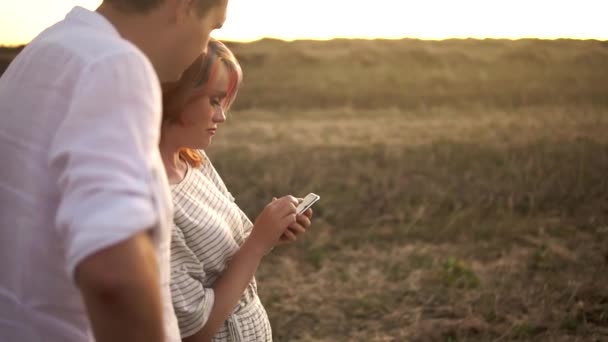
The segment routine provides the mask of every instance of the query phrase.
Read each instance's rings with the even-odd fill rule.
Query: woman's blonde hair
[[[220,66],[224,66],[228,74],[228,88],[226,94],[221,104],[223,112],[227,112],[235,99],[242,80],[242,70],[235,56],[227,46],[218,40],[211,38],[208,44],[207,52],[199,56],[185,71],[177,82],[167,83],[162,83],[163,99],[163,122],[169,123],[179,121],[181,114],[187,103],[200,96],[206,95],[218,80],[220,73]],[[195,167],[201,166],[203,158],[199,151],[183,147],[179,152],[181,157]]]

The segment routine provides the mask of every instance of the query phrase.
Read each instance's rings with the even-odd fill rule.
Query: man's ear
[[[177,21],[181,21],[189,17],[192,13],[192,12],[195,8],[195,0],[169,0],[176,3],[175,12]]]
[[[163,8],[164,16],[168,22],[174,24],[180,20],[182,14],[180,14],[182,3],[187,0],[163,0]]]

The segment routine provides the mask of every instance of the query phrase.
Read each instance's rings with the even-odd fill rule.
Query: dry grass
[[[608,180],[608,110],[604,108],[525,107],[515,113],[498,110],[478,111],[440,110],[433,115],[372,112],[354,118],[331,111],[306,112],[300,116],[250,111],[233,113],[210,152],[237,200],[252,218],[273,194],[317,192],[323,197],[316,209],[316,221],[308,236],[299,244],[278,250],[267,258],[258,275],[262,294],[279,341],[501,341],[519,340],[580,341],[608,339],[608,297],[603,286],[608,280]]]
[[[276,341],[600,341],[608,339],[608,54],[607,42],[562,40],[554,41],[523,40],[375,41],[285,42],[265,40],[249,44],[231,44],[244,65],[245,83],[234,109],[209,152],[238,202],[252,218],[272,196],[290,193],[302,196],[313,190],[323,198],[315,208],[315,222],[307,236],[296,244],[274,250],[258,272],[260,292],[271,319]]]
[[[506,108],[523,105],[549,105],[579,103],[607,104],[606,86],[608,75],[608,42],[560,40],[554,41],[530,40],[511,41],[505,40],[471,40],[423,41],[406,39],[369,41],[361,40],[336,40],[329,43],[306,41],[288,43],[268,39],[254,44],[231,44],[246,69],[243,93],[236,105],[237,109],[258,108],[273,110],[294,108],[305,109],[351,107],[356,109],[385,108],[417,109],[441,105],[451,107],[467,108],[473,105],[497,105]]]
[[[349,41],[285,43],[271,40],[234,47],[245,65],[246,82],[236,107],[210,152],[237,200],[253,218],[273,194],[317,192],[323,197],[316,209],[316,221],[308,236],[296,245],[277,250],[268,257],[258,274],[261,294],[269,312],[277,341],[597,341],[608,339],[608,297],[604,286],[608,280],[608,76],[608,46],[605,42],[555,41]]]

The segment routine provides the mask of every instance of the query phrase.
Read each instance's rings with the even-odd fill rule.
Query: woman
[[[293,241],[310,225],[311,209],[303,215],[296,215],[296,207],[299,200],[289,195],[272,201],[264,209],[253,224],[239,208],[203,150],[208,147],[220,124],[226,120],[225,113],[235,99],[242,77],[241,68],[230,50],[218,40],[210,40],[207,53],[188,68],[178,83],[163,85],[164,109],[160,148],[172,191],[175,210],[172,240],[172,276],[171,285],[174,308],[178,318],[182,339],[189,341],[272,341],[272,334],[267,315],[258,297],[254,274],[263,256],[279,243]]]

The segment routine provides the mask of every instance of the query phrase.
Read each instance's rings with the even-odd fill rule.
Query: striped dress
[[[213,284],[221,275],[227,266],[228,262],[241,246],[253,227],[251,222],[236,204],[219,175],[205,154],[201,151],[205,161],[200,168],[189,167],[183,181],[171,187],[175,212],[171,248],[171,289],[174,307],[178,320],[182,338],[190,336],[200,330],[208,320],[214,301]],[[232,313],[214,337],[212,341],[272,341],[271,329],[266,312],[258,298],[256,282],[252,279]]]

